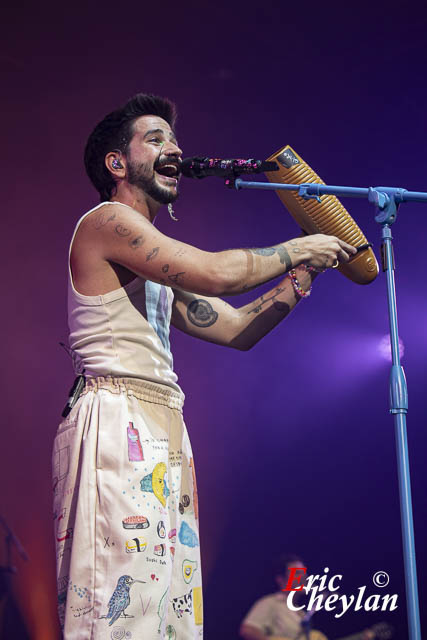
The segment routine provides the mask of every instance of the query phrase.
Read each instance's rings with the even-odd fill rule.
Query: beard
[[[143,163],[138,165],[132,161],[128,161],[127,167],[128,171],[128,175],[127,177],[129,184],[136,186],[157,202],[163,204],[174,203],[178,196],[178,191],[175,192],[170,189],[160,186],[156,181],[155,173],[153,168],[150,176],[150,171],[147,164]]]

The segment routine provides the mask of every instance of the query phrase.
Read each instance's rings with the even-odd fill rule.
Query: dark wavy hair
[[[105,165],[105,155],[112,151],[119,150],[125,155],[128,146],[133,136],[133,122],[138,118],[145,115],[152,115],[161,117],[174,129],[176,118],[176,107],[172,102],[165,98],[150,94],[138,93],[118,109],[110,113],[97,125],[90,135],[86,144],[84,155],[84,162],[87,174],[100,195],[100,201],[109,200],[115,189],[115,182],[112,175]]]
[[[295,562],[304,562],[299,555],[292,553],[285,553],[280,556],[274,563],[273,570],[274,576],[286,576],[288,566]]]

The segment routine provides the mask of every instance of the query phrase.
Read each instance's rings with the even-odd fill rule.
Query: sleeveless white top
[[[137,277],[125,286],[102,295],[88,296],[80,294],[74,287],[70,261],[72,245],[77,231],[83,219],[101,206],[120,203],[104,202],[83,215],[77,223],[70,245],[68,263],[69,276],[68,295],[68,305],[69,343],[76,373],[80,373],[84,370],[86,376],[93,377],[103,376],[134,377],[170,387],[182,393],[177,381],[177,376],[173,370],[173,361],[169,341],[169,331],[173,297],[173,292],[171,288]]]

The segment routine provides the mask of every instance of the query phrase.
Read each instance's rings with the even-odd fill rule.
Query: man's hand
[[[317,269],[325,269],[333,266],[336,261],[341,262],[348,262],[351,256],[357,253],[357,249],[336,237],[322,234],[314,234],[295,239],[288,243],[292,246],[291,253],[299,253],[303,263],[311,266]]]

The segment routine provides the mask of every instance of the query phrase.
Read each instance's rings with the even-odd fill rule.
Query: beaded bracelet
[[[309,290],[305,291],[301,286],[297,278],[296,272],[295,269],[291,269],[288,273],[289,276],[291,280],[292,285],[296,294],[300,297],[303,298],[308,297],[311,293],[312,287],[310,286]]]

